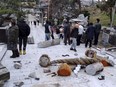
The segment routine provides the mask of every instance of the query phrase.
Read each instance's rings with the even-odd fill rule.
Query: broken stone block
[[[6,67],[4,67],[1,63],[0,66],[0,81],[5,81],[9,79],[10,79],[10,73]]]
[[[15,86],[20,87],[25,84],[23,83],[25,82],[14,82]]]
[[[95,63],[88,65],[85,69],[86,73],[90,75],[95,75],[101,72],[102,70],[103,72],[104,67],[102,63],[98,62],[99,63]]]
[[[17,69],[21,69],[22,65],[21,63],[17,62],[14,64],[14,68]]]
[[[36,78],[36,73],[34,71],[32,74],[31,72],[28,76],[28,77],[35,78]]]
[[[44,69],[43,70],[44,73],[48,73],[52,71],[48,68]]]

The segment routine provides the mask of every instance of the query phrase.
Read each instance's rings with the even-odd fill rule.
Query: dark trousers
[[[18,49],[14,49],[16,50],[12,50],[12,56],[10,57],[19,57],[19,54]]]
[[[51,38],[52,36],[52,39],[54,39],[54,35],[52,30]]]
[[[60,38],[63,39],[63,35],[61,34],[60,33],[59,40]]]
[[[67,44],[67,40],[69,45],[70,45],[70,36],[71,35],[67,34],[65,35],[64,36],[64,42],[66,46]]]
[[[81,41],[81,39],[82,35],[80,35],[82,34],[78,35],[77,40],[77,45],[80,45]]]
[[[89,42],[89,48],[92,47],[92,40],[90,39],[86,39],[85,46],[86,48],[88,45]]]
[[[19,37],[19,50],[22,50],[22,44],[23,46],[23,50],[26,50],[27,41],[27,37]]]
[[[94,45],[97,45],[98,43],[98,41],[99,33],[95,33],[94,40]]]

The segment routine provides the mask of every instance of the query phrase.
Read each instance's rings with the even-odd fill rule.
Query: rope
[[[94,63],[99,62],[99,60],[95,59],[81,58],[75,58],[73,59],[63,59],[55,60],[51,61],[51,64],[60,63],[66,63],[72,65],[79,65],[77,64],[84,65],[88,65]]]

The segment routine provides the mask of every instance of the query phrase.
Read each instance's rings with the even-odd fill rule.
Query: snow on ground
[[[4,87],[17,87],[15,86],[14,86],[14,82],[24,82],[24,85],[21,87],[43,87],[45,86],[34,86],[32,85],[39,84],[46,84],[46,86],[45,87],[116,87],[116,66],[114,67],[105,67],[103,71],[99,74],[95,76],[87,75],[84,71],[84,70],[79,71],[77,78],[73,72],[72,71],[72,75],[67,77],[63,77],[59,76],[51,77],[51,75],[47,76],[47,74],[43,73],[43,68],[39,64],[39,59],[42,54],[48,54],[48,55],[51,59],[52,60],[68,58],[75,58],[84,57],[85,55],[85,51],[88,49],[84,47],[84,44],[81,44],[81,45],[77,47],[77,52],[70,51],[70,45],[64,46],[62,39],[60,45],[53,46],[46,48],[38,48],[37,45],[40,41],[44,41],[45,40],[44,27],[40,24],[38,24],[40,25],[35,27],[34,25],[30,23],[31,31],[30,37],[31,36],[35,37],[34,38],[35,44],[28,44],[27,49],[27,53],[26,55],[22,55],[18,58],[12,59],[14,58],[10,58],[11,54],[11,51],[7,51],[7,52],[3,60],[2,59],[2,64],[7,67],[10,72],[10,79],[6,82],[5,83]],[[12,66],[14,66],[14,61],[21,61],[22,65],[22,68],[20,69],[16,69]],[[33,72],[36,72],[37,77],[41,79],[40,80],[36,80],[33,78],[28,78],[28,75]],[[58,66],[51,66],[49,67],[52,71],[53,72],[57,70]],[[107,55],[103,55],[98,51],[97,53],[101,55],[102,56],[109,56],[115,63],[116,61],[111,56]],[[105,80],[98,80],[99,75],[100,76],[103,75],[105,76]],[[63,57],[61,56],[68,53],[69,57]],[[29,15],[29,20],[34,20],[31,15]],[[52,86],[56,84],[60,84],[60,86]],[[78,55],[76,56],[73,54],[77,53]],[[57,35],[56,36],[57,38]],[[51,86],[50,85],[51,83]]]

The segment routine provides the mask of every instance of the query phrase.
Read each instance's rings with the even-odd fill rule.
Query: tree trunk
[[[81,12],[81,0],[77,0],[79,7],[79,12]]]

